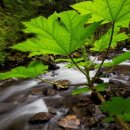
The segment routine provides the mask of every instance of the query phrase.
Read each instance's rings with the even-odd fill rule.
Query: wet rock
[[[121,88],[120,88],[113,86],[113,88],[111,87],[108,91],[107,89],[107,93],[108,93],[110,97],[117,96],[121,96],[125,97],[125,90],[124,90]],[[115,88],[114,89],[114,87],[115,87]]]
[[[130,97],[130,90],[127,90],[124,95],[124,98],[126,98]]]
[[[51,109],[50,107],[48,111],[52,114],[56,114],[57,112],[57,110],[56,109],[51,107]]]
[[[114,76],[115,74],[116,76],[116,72],[110,72],[112,73],[104,74],[103,77],[109,78]]]
[[[44,90],[43,93],[45,96],[53,96],[57,94],[57,91],[56,90],[52,88],[47,88],[49,89]]]
[[[26,130],[46,130],[47,126],[43,124],[38,124],[40,125],[32,125],[28,127],[30,128]]]
[[[125,80],[122,80],[118,79],[120,80],[116,79],[110,79],[110,81],[108,81],[112,84],[108,87],[107,92],[110,96],[121,96],[125,97],[125,95],[128,95],[129,91],[127,94],[126,91],[128,90],[129,86]]]
[[[82,123],[88,126],[91,126],[97,123],[97,119],[96,121],[95,117],[83,117],[82,119]]]
[[[86,110],[87,114],[91,114],[90,115],[95,113],[95,105],[93,104],[88,104],[88,107],[87,105]]]
[[[16,94],[15,94],[5,99],[3,102],[8,103],[14,103],[12,102],[19,103],[23,102],[27,99],[28,95],[29,94],[18,93]]]
[[[65,106],[65,102],[63,98],[57,98],[53,97],[55,98],[45,98],[46,105],[49,107],[58,108],[56,109],[63,107],[61,106]]]
[[[3,114],[9,112],[17,107],[19,105],[16,103],[0,103],[0,114]]]
[[[95,109],[95,113],[92,115],[96,118],[94,119],[98,121],[98,122],[105,118],[106,116],[106,114],[105,116],[101,110],[100,110],[98,106],[96,106]]]
[[[8,79],[6,80],[1,80],[0,83],[0,87],[1,89],[9,86],[13,85],[15,81],[16,83],[17,79]]]
[[[95,112],[95,105],[87,102],[85,103],[86,102],[82,103],[78,103],[77,105],[78,109],[82,109],[80,110],[81,112],[80,113],[84,115],[87,115],[85,114],[89,115],[93,115]]]
[[[67,115],[67,116],[58,121],[59,126],[63,127],[64,128],[77,129],[80,124],[80,120],[78,119],[77,118],[75,115]]]
[[[4,129],[3,127],[3,130],[20,130],[24,130],[26,121],[25,119],[19,119],[15,120],[12,124],[10,124],[8,128]],[[7,125],[9,120],[8,120],[7,123],[4,124]],[[0,130],[2,130],[1,128],[0,126]]]
[[[28,121],[30,124],[39,124],[48,122],[53,116],[51,113],[47,112],[40,112],[31,117]]]
[[[39,57],[38,60],[42,60],[44,64],[48,65],[48,69],[51,70],[56,70],[60,68],[60,67],[56,65],[58,64],[56,64],[53,56],[51,55],[46,55]]]
[[[32,88],[31,93],[33,95],[41,95],[42,94],[42,90],[44,89],[38,88]]]
[[[73,112],[77,114],[78,115],[79,115],[81,114],[80,110],[77,106],[73,106],[72,108]]]
[[[56,70],[60,68],[60,67],[55,64],[56,63],[51,63],[49,66],[49,70]]]
[[[99,83],[104,83],[104,81],[102,79],[98,78],[96,78],[94,82],[94,83],[101,84]]]
[[[58,80],[53,83],[56,83],[56,85],[53,85],[54,89],[59,90],[65,90],[69,89],[70,81],[68,80]]]
[[[123,83],[121,81],[114,79],[110,79],[109,82],[111,84],[121,85]]]

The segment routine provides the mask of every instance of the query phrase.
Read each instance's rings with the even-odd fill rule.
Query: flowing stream
[[[44,95],[40,94],[33,95],[31,92],[33,88],[42,88],[42,89],[51,87],[51,86],[36,79],[33,79],[29,80],[25,80],[15,83],[14,81],[14,85],[8,86],[0,92],[0,130],[33,130],[35,129],[30,129],[30,127],[28,123],[28,119],[33,115],[39,112],[48,112],[49,107],[50,109],[51,104],[47,103],[50,101],[56,105],[56,101],[61,99],[62,98],[63,98],[62,94],[58,94],[54,96],[45,97]],[[64,68],[65,64],[58,64],[59,67],[60,65],[60,69],[53,71],[50,72],[44,75],[41,75],[41,79],[42,78],[52,81],[62,79],[66,79],[70,80],[71,84],[81,83],[86,82],[86,77],[80,72],[76,69],[72,69]],[[56,121],[63,115],[68,112],[67,108],[65,108],[61,106],[61,107],[57,109],[56,115],[54,119],[50,121],[52,125],[47,124],[43,126],[45,127],[39,130],[53,130]],[[95,69],[94,71],[90,71],[91,78],[92,77],[93,77],[96,71]],[[101,78],[106,82],[108,82],[109,78]]]
[[[16,82],[14,85],[8,86],[0,92],[0,102],[1,108],[0,113],[1,111],[0,118],[0,130],[10,130],[10,127],[9,129],[7,128],[16,121],[24,119],[25,116],[26,118],[26,119],[24,123],[25,126],[20,128],[22,129],[21,130],[27,129],[27,119],[29,119],[29,117],[39,112],[47,112],[48,110],[48,108],[44,100],[45,97],[40,95],[31,95],[30,93],[31,89],[37,87],[37,86],[41,86],[46,87],[47,84],[40,81],[36,79],[30,79],[32,80],[27,80],[21,81],[16,84]],[[82,73],[75,69],[68,69],[64,67],[64,64],[59,64],[60,67],[61,68],[55,71],[52,71],[46,74],[41,76],[42,78],[47,79],[53,81],[53,80],[66,79],[70,80],[71,83],[79,83],[86,82],[86,78],[85,77]],[[60,109],[57,113],[57,119],[61,116],[63,112],[62,113]],[[95,73],[94,71],[93,71],[89,73],[91,74],[92,77]],[[60,96],[55,96],[55,98],[63,98]],[[54,97],[49,97],[49,99],[53,98],[54,100]],[[46,128],[43,129],[46,130]]]

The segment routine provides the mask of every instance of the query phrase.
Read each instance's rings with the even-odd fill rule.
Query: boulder
[[[52,88],[48,88],[42,92],[44,93],[43,94],[46,96],[53,96],[57,94],[56,90]]]
[[[30,124],[39,124],[48,122],[53,116],[51,113],[47,112],[40,112],[31,117],[28,121]]]
[[[53,89],[60,90],[65,90],[69,89],[70,81],[68,80],[58,80],[54,82],[56,84],[52,86],[55,88]]]
[[[77,118],[75,115],[67,115],[67,116],[58,121],[59,126],[64,128],[73,129],[77,129],[80,124],[80,120],[78,119]]]

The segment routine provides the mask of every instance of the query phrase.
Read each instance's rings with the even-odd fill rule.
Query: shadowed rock
[[[30,124],[39,124],[48,122],[53,116],[51,113],[45,112],[40,112],[31,117],[28,121]]]

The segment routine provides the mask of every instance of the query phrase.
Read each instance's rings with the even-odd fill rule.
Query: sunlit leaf
[[[115,121],[113,117],[107,117],[103,119],[103,122],[114,122]]]
[[[123,62],[125,62],[125,61],[130,59],[130,51],[126,52],[122,54],[121,54],[118,56],[112,59],[113,60],[107,63],[105,63],[102,65],[106,67],[115,66]],[[101,65],[97,64],[99,65],[95,65],[95,68],[97,68]]]
[[[103,112],[108,112],[111,116],[116,115],[120,115],[126,113],[130,113],[130,108],[129,110],[130,106],[130,99],[124,99],[121,97],[111,97],[113,98],[109,101],[104,102],[102,105],[101,110],[105,111]]]
[[[4,73],[0,73],[0,79],[4,80],[2,79],[17,78],[33,78],[39,76],[39,75],[47,72],[48,67],[44,65],[39,61],[34,61],[30,63],[28,67],[22,67],[24,66],[17,67],[13,69],[10,71]]]
[[[122,119],[126,121],[130,121],[130,113],[123,113],[125,114],[121,115]]]
[[[80,88],[77,88],[72,91],[72,94],[75,95],[81,94],[86,92],[90,92],[92,90],[88,87],[84,87]],[[101,83],[103,84],[99,84],[95,86],[96,90],[99,91],[104,91],[107,85],[105,84],[107,83]]]
[[[107,48],[108,48],[110,36],[111,34],[111,30],[110,30],[105,34],[98,40],[94,43],[94,47],[90,50],[102,52],[103,51]],[[118,33],[120,34],[114,33],[113,38],[111,45],[111,48],[117,47],[116,46],[119,41],[122,41],[128,39],[128,36],[124,33]]]
[[[113,64],[116,65],[117,65],[125,61],[130,59],[130,51],[128,52],[124,52],[126,53],[121,54],[115,58],[113,59],[112,60]]]
[[[55,62],[72,62],[72,60],[70,59],[58,58],[60,59],[56,59]],[[76,63],[83,60],[83,58],[73,58],[73,59]]]
[[[130,23],[130,0],[92,0],[94,1],[89,1],[78,3],[74,5],[72,5],[73,8],[77,10],[82,14],[92,14],[92,19],[91,17],[90,22],[101,21],[101,20],[105,20],[104,23],[110,22],[114,22],[119,25],[126,26],[127,28],[129,21]]]
[[[106,88],[107,84],[106,83],[102,83],[97,85],[94,87],[98,90],[96,91],[104,91]]]
[[[86,87],[81,87],[83,88],[77,88],[72,91],[73,96],[74,95],[78,95],[86,92],[90,92],[91,90],[90,89]]]
[[[95,29],[99,26],[101,22],[97,22],[89,25],[90,26],[84,27],[84,26],[90,17],[90,15],[80,15],[75,11],[65,11],[65,12],[58,13],[60,14],[55,13],[46,19],[46,18],[41,16],[37,18],[32,19],[30,22],[25,22],[24,24],[26,28],[24,31],[27,33],[35,33],[36,37],[37,38],[29,39],[28,40],[13,46],[12,48],[22,51],[30,51],[32,56],[36,55],[45,54],[60,54],[67,55],[71,53],[75,50],[82,46],[84,44],[87,37],[94,33]]]
[[[125,113],[121,115],[118,115],[122,120],[126,121],[130,121],[130,113]],[[103,122],[115,122],[114,118],[110,116],[109,116],[105,118],[104,117]]]

